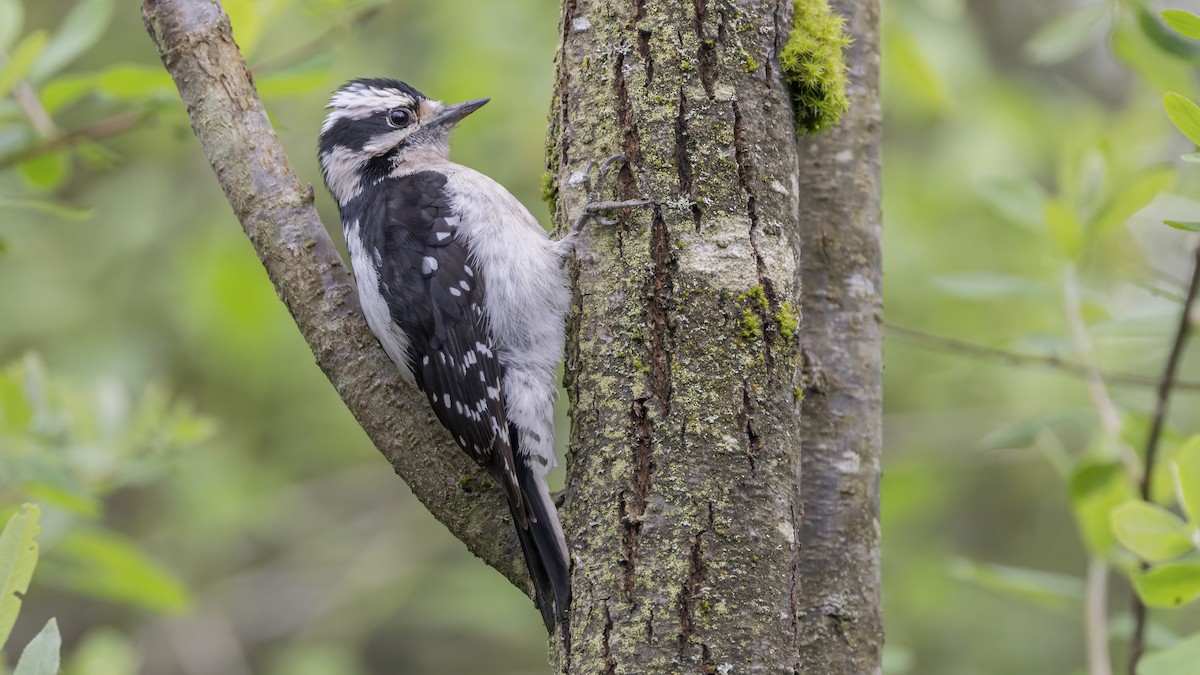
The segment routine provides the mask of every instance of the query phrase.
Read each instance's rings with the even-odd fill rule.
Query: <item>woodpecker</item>
[[[423,391],[437,417],[467,453],[493,476],[504,492],[535,589],[535,600],[549,633],[563,621],[570,597],[568,548],[544,477],[555,464],[552,408],[557,394],[556,367],[563,354],[565,317],[570,299],[563,261],[572,248],[571,236],[553,241],[517,199],[490,177],[449,160],[449,134],[458,122],[488,102],[485,98],[446,106],[398,80],[375,78],[352,80],[333,93],[319,137],[319,158],[325,182],[337,202],[361,305],[370,328],[406,380]]]

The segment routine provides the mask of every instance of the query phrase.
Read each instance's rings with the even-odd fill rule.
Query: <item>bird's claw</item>
[[[658,202],[651,200],[639,200],[605,201],[600,198],[599,192],[614,165],[618,163],[630,164],[628,158],[622,154],[614,154],[602,162],[597,172],[595,185],[593,185],[591,178],[595,163],[590,161],[584,166],[582,186],[587,197],[587,202],[584,206],[572,229],[572,233],[578,232],[589,219],[594,219],[602,225],[609,226],[619,223],[619,219],[603,217],[597,214],[614,211],[618,209],[645,206],[657,206]]]

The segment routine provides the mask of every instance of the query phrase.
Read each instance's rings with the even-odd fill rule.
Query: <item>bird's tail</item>
[[[555,625],[563,623],[570,596],[569,558],[564,536],[556,510],[543,476],[534,473],[521,458],[517,460],[517,476],[523,495],[527,528],[521,527],[519,514],[513,513],[518,535],[530,574],[535,586],[535,600],[549,633],[553,634]]]

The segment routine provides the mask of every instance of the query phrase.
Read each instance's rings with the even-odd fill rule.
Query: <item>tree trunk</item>
[[[881,655],[879,481],[880,474],[882,377],[881,212],[878,1],[874,0],[833,0],[832,7],[845,18],[854,41],[847,53],[850,107],[839,125],[820,135],[801,138],[800,191],[803,283],[802,366],[808,383],[802,417],[803,516],[800,525],[802,595],[800,602],[800,660],[802,672],[843,675],[878,672]]]
[[[615,180],[616,198],[656,198],[662,207],[625,214],[618,225],[589,224],[572,268],[575,291],[567,358],[573,425],[563,517],[575,560],[568,643],[558,665],[563,672],[611,673],[799,671],[802,594],[798,538],[802,386],[796,332],[800,290],[799,167],[792,109],[776,60],[791,31],[791,2],[566,0],[548,160],[560,224],[581,207],[580,172],[587,163],[621,152],[631,161]]]

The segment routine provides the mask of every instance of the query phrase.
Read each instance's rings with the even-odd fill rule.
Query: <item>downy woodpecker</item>
[[[552,406],[557,394],[556,367],[562,356],[569,291],[562,263],[571,246],[570,237],[553,242],[529,212],[505,188],[483,174],[449,160],[448,136],[456,123],[488,102],[488,98],[445,106],[404,83],[389,79],[356,79],[333,93],[319,139],[319,157],[325,182],[338,204],[360,301],[369,326],[404,378],[425,393],[436,415],[464,451],[491,474],[504,491],[535,588],[535,599],[549,633],[563,620],[570,595],[568,551],[556,509],[544,480],[555,463]]]

